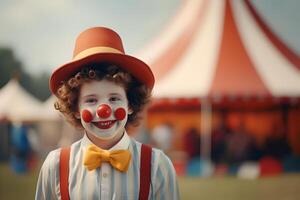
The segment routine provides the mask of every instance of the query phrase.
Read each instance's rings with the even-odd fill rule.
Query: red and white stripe
[[[238,0],[186,0],[165,30],[137,56],[146,61],[151,66],[157,81],[154,90],[154,98],[200,98],[207,97],[215,99],[227,97],[242,98],[248,97],[279,98],[300,98],[300,58],[272,31],[259,15],[249,0],[244,1]]]

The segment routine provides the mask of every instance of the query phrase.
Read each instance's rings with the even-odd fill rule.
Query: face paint
[[[89,110],[85,109],[82,111],[82,112],[81,116],[83,120],[87,123],[89,123],[93,120],[93,116],[91,112]]]
[[[85,130],[88,134],[92,134],[98,138],[104,140],[109,140],[114,137],[118,135],[123,134],[127,120],[128,116],[128,102],[127,97],[125,91],[123,87],[114,83],[110,81],[104,80],[99,81],[92,81],[84,83],[81,88],[79,96],[79,110],[81,114],[81,122]]]
[[[111,116],[112,110],[110,106],[106,104],[104,104],[100,105],[97,109],[97,114],[101,120],[102,117],[102,119],[106,119],[110,117]],[[100,129],[108,129],[112,127],[117,120],[108,120],[104,121],[94,122],[94,125],[98,127]]]
[[[100,105],[97,109],[97,113],[100,118],[109,118],[112,112],[112,111],[109,105],[105,104]]]
[[[126,112],[124,108],[120,108],[116,109],[116,110],[114,114],[116,119],[119,120],[123,120],[126,116]]]

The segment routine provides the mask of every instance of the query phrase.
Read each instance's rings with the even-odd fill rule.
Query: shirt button
[[[109,175],[107,173],[103,173],[103,177],[105,178]]]

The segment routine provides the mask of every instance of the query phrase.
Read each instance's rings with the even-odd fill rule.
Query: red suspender
[[[151,180],[151,166],[152,148],[146,145],[142,144],[141,149],[141,155],[140,176],[140,183],[139,200],[147,200],[149,195],[150,186]],[[60,187],[61,199],[64,200],[70,200],[68,186],[69,167],[70,151],[70,147],[66,147],[68,148],[63,148],[61,149],[60,158],[59,171],[60,169]]]
[[[60,164],[59,168],[60,172],[60,186],[61,200],[68,200],[70,199],[69,195],[68,186],[69,166],[70,151],[70,147],[66,147],[68,148],[63,148],[61,149],[60,158]]]
[[[139,200],[147,200],[149,195],[150,186],[151,180],[151,164],[152,148],[146,145],[142,144],[141,149],[141,156],[140,175],[140,183]]]

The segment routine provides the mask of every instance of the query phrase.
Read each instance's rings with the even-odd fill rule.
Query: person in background
[[[281,160],[283,159],[287,156],[291,154],[291,149],[288,142],[287,132],[285,130],[284,126],[274,122],[271,133],[267,136],[263,145],[263,152],[264,156],[271,156],[277,159]]]
[[[199,133],[197,129],[193,127],[191,129],[190,127],[184,135],[184,148],[188,155],[189,159],[199,158],[200,156],[200,152],[201,138]]]
[[[227,136],[228,138],[228,134],[229,130],[224,121],[221,121],[219,125],[212,131],[212,136],[211,149],[212,149],[211,153],[212,157],[212,161],[213,161],[218,164],[219,163],[221,163],[225,161],[226,140]]]
[[[28,171],[29,166],[29,162],[32,151],[28,138],[28,127],[20,122],[16,122],[18,123],[13,123],[11,127],[11,143],[12,147],[11,164],[12,169],[17,173],[24,173]]]
[[[226,156],[231,163],[239,164],[245,161],[254,159],[252,157],[253,153],[252,152],[255,148],[256,145],[255,142],[253,135],[247,131],[243,122],[241,122],[237,129],[233,130],[233,132],[228,134],[227,140],[226,143],[226,152],[227,156]]]
[[[151,136],[154,146],[155,146],[160,149],[162,149],[165,153],[169,152],[172,146],[172,139],[174,134],[173,127],[171,123],[162,123],[154,128],[152,132]]]

